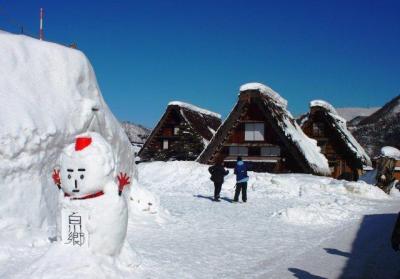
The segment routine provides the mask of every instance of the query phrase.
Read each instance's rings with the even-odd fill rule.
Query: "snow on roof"
[[[240,86],[240,92],[242,92],[252,90],[256,90],[268,97],[272,99],[277,103],[284,108],[286,108],[288,103],[287,100],[282,97],[276,92],[271,88],[261,83],[255,82],[251,82],[253,83],[247,83]]]
[[[321,100],[314,100],[310,102],[310,107],[317,107],[317,106],[325,108],[326,110],[335,114],[335,115],[339,115],[336,110],[332,105],[325,101]]]
[[[331,116],[335,118],[336,120],[340,122],[345,126],[347,126],[347,122],[344,118],[340,116],[334,107],[329,103],[325,101],[321,100],[314,100],[310,102],[310,108],[315,107],[320,107],[324,108],[327,112],[331,114]],[[347,130],[347,127],[346,128]]]
[[[191,104],[186,103],[179,101],[171,101],[168,105],[162,117],[145,142],[142,148],[139,152],[140,157],[145,160],[150,160],[152,155],[149,155],[148,151],[154,149],[150,143],[154,141],[157,136],[158,131],[162,128],[165,122],[167,117],[171,111],[176,111],[180,116],[189,126],[195,134],[202,138],[203,144],[205,146],[209,145],[209,140],[214,136],[215,131],[221,124],[221,115],[198,107]]]
[[[347,128],[346,121],[345,119],[338,115],[337,111],[332,105],[325,101],[321,100],[315,100],[310,102],[310,107],[321,107],[325,109],[335,122],[337,128],[346,144],[353,152],[356,156],[358,158],[365,164],[369,166],[372,165],[371,161],[364,149],[353,136]]]
[[[396,160],[400,160],[400,150],[397,149],[397,148],[389,146],[386,146],[381,148],[381,156],[386,157],[392,158]]]
[[[297,147],[305,158],[309,166],[317,173],[327,175],[331,173],[328,162],[325,156],[321,153],[321,149],[317,146],[317,141],[306,136],[302,129],[296,122],[291,114],[287,109],[287,101],[284,99],[276,92],[270,88],[262,84],[256,83],[242,85],[241,89],[248,90],[254,90],[255,88],[259,88],[260,92],[276,105],[279,110],[280,116],[275,117],[279,119],[278,124],[283,130],[285,134]]]
[[[221,119],[221,115],[217,113],[201,108],[191,104],[179,101],[173,101],[169,103],[168,106],[177,106],[185,108],[196,112],[214,117]]]
[[[283,125],[279,125],[284,129],[285,135],[289,137],[299,149],[306,159],[310,167],[317,173],[327,175],[331,173],[328,162],[325,156],[321,153],[321,149],[317,145],[317,141],[306,136],[298,124],[292,119],[288,117],[283,117]]]

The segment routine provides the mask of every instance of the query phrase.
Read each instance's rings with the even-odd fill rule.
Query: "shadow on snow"
[[[303,279],[327,279],[327,278],[314,275],[306,271],[300,269],[294,268],[289,268],[288,270],[294,274],[292,275],[296,278]]]
[[[206,199],[212,201],[214,201],[214,197],[212,196],[197,195],[193,195],[193,197],[197,198]],[[222,200],[232,203],[233,201],[233,199],[226,197],[221,197],[220,200]]]
[[[390,242],[391,236],[397,215],[395,214],[378,214],[374,215],[368,215],[364,216],[357,234],[352,246],[352,249],[350,253],[343,252],[335,249],[324,249],[329,253],[347,257],[348,259],[340,277],[343,279],[358,278],[363,279],[374,278],[389,279],[400,278],[400,254],[393,251]]]
[[[323,248],[327,253],[341,257],[347,258],[346,264],[338,278],[342,279],[395,279],[400,278],[400,253],[392,251],[390,239],[397,216],[396,214],[379,214],[375,215],[365,215],[352,245],[351,252],[347,252],[341,251],[335,248]],[[293,276],[300,279],[320,279],[325,277],[317,276],[303,270],[295,268],[289,268],[288,270],[293,273]]]

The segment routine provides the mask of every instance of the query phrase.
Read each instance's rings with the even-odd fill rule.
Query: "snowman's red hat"
[[[88,146],[92,143],[92,138],[87,136],[85,137],[77,137],[75,143],[75,151],[79,151],[82,150]]]

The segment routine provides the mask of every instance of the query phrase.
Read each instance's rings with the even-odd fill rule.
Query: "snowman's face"
[[[110,172],[105,171],[101,156],[88,157],[84,159],[74,157],[64,156],[61,168],[61,186],[64,192],[72,196],[79,197],[96,193],[103,190],[104,186],[110,179]]]

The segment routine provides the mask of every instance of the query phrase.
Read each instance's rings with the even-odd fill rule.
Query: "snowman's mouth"
[[[77,193],[81,191],[77,189],[75,189],[71,191],[74,193]]]

